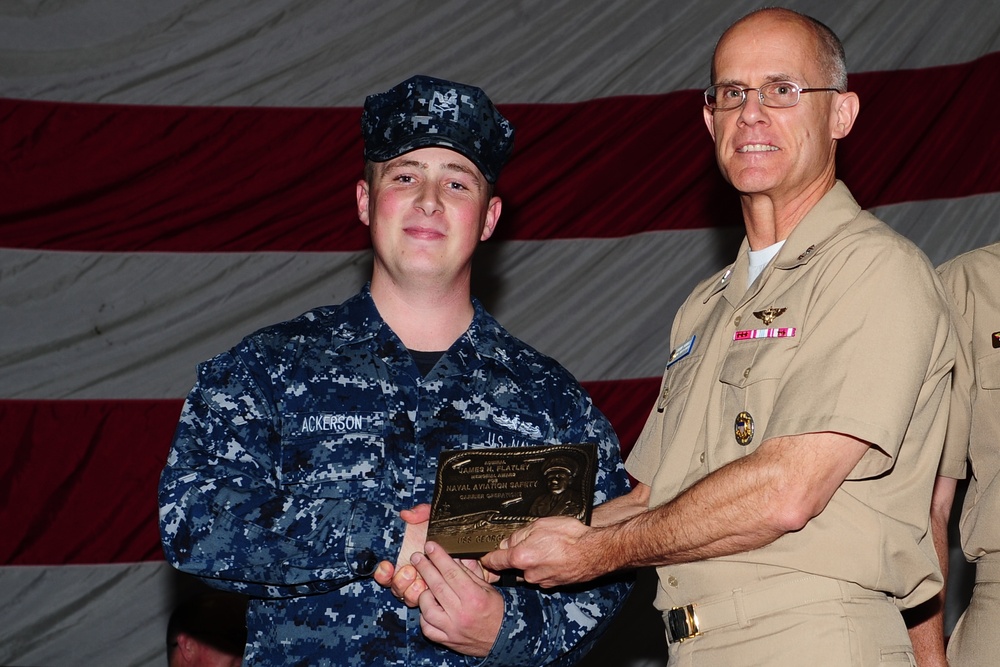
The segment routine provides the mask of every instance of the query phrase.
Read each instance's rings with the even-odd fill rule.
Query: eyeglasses
[[[708,108],[714,110],[729,110],[741,107],[746,101],[748,91],[757,91],[760,103],[765,106],[773,108],[786,108],[795,106],[799,102],[801,93],[818,92],[822,91],[831,92],[841,92],[835,88],[800,88],[796,83],[785,81],[779,81],[765,84],[757,88],[745,88],[735,85],[714,85],[707,88],[704,93],[705,103]]]

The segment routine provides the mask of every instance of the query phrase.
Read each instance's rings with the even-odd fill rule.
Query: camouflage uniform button
[[[375,554],[371,550],[365,549],[358,552],[357,559],[358,570],[360,574],[367,575],[373,574],[378,564],[378,560]]]

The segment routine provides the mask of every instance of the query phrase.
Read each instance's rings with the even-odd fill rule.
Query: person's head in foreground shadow
[[[247,601],[241,596],[219,592],[203,594],[185,601],[176,607],[169,620],[167,634],[168,667],[237,667],[241,665],[247,636],[246,619]]]

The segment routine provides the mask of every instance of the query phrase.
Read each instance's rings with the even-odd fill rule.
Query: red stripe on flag
[[[157,524],[157,483],[182,406],[182,400],[96,401],[24,401],[0,400],[0,527],[0,564],[21,565],[132,562],[162,559]]]
[[[0,527],[0,565],[27,565],[137,562],[162,559],[157,522],[157,484],[183,403],[179,400],[0,401]],[[658,388],[658,378],[585,383],[600,408],[617,428],[625,451],[632,446]]]
[[[0,100],[0,160],[10,196],[0,197],[0,244],[5,247],[95,251],[345,251],[368,248],[368,237],[354,210],[354,185],[361,173],[359,109],[200,108],[70,104]],[[739,225],[737,200],[717,172],[697,90],[661,95],[600,99],[574,104],[499,105],[518,127],[514,157],[499,184],[505,211],[495,239],[608,238],[650,231]],[[969,63],[918,70],[853,74],[851,87],[861,95],[863,109],[853,133],[840,147],[840,173],[864,206],[1000,192],[1000,163],[991,158],[1000,148],[1000,133],[990,131],[1000,99],[995,72],[1000,70],[1000,52]]]

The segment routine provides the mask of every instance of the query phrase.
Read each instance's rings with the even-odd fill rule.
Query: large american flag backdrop
[[[718,175],[700,107],[712,49],[723,28],[756,5],[746,0],[445,2],[279,0],[85,0],[0,3],[0,663],[15,665],[163,665],[163,630],[179,584],[162,558],[156,524],[155,484],[196,365],[257,328],[348,297],[364,282],[371,264],[367,234],[354,212],[354,185],[361,173],[360,106],[365,96],[420,72],[482,86],[518,128],[514,155],[498,186],[505,205],[497,235],[480,249],[473,290],[512,332],[561,361],[585,384],[630,448],[655,397],[674,311],[694,284],[730,260],[742,235],[738,201]],[[855,130],[839,147],[840,174],[861,202],[921,246],[935,263],[1000,238],[1000,3],[996,0],[886,2],[793,0],[787,5],[823,19],[846,41],[852,84],[863,102]]]

